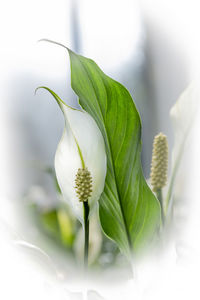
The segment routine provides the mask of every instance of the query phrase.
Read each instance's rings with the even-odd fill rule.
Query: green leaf
[[[61,209],[57,211],[57,216],[60,232],[61,238],[63,243],[68,246],[72,246],[74,239],[74,223],[67,212],[63,209]]]
[[[79,97],[79,101],[82,108],[90,114],[96,122],[104,138],[107,156],[107,173],[104,191],[100,199],[100,218],[102,227],[104,231],[109,237],[115,241],[123,252],[129,255],[130,248],[134,250],[148,244],[151,240],[160,224],[160,207],[158,201],[149,188],[143,176],[141,165],[141,122],[137,111],[133,101],[129,93],[124,86],[105,75],[94,61],[76,54],[68,49],[71,65],[71,80],[72,88]]]
[[[58,235],[59,229],[57,218],[57,214],[56,210],[52,210],[52,211],[42,213],[41,216],[41,221],[43,226],[49,233],[54,235]]]
[[[83,109],[89,113],[95,120],[104,138],[107,156],[107,173],[104,190],[99,201],[100,207],[100,219],[102,227],[106,235],[115,241],[119,247],[126,255],[130,256],[130,250],[136,250],[146,246],[151,242],[160,225],[160,204],[148,186],[143,175],[141,165],[141,122],[132,98],[126,88],[103,73],[96,63],[92,60],[76,54],[66,47],[59,43],[48,40],[43,40],[59,45],[67,49],[69,53],[71,65],[71,84],[73,89],[79,98],[79,102]]]
[[[44,228],[49,234],[57,239],[62,242],[65,246],[70,247],[71,247],[74,241],[75,233],[75,224],[69,213],[64,209],[59,209],[57,210],[53,210],[48,212],[42,213],[40,217],[41,219],[42,224]]]

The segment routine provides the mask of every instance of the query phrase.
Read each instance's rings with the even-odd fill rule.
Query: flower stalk
[[[85,242],[84,247],[84,266],[85,270],[87,270],[88,264],[89,245],[89,208],[88,201],[84,201],[83,203],[84,209],[84,238]]]
[[[89,209],[88,199],[91,195],[92,191],[92,178],[90,173],[87,168],[83,167],[84,168],[79,168],[76,177],[75,181],[76,185],[75,187],[77,196],[79,198],[79,202],[83,202],[83,206],[84,214],[83,213],[84,221],[84,235],[85,239],[84,250],[84,266],[86,270],[88,266],[88,261],[89,241],[89,215],[90,207]]]
[[[163,201],[162,190],[161,188],[157,190],[156,193],[157,199],[159,200],[161,208],[161,217],[162,223],[164,226],[165,218],[164,208]]]

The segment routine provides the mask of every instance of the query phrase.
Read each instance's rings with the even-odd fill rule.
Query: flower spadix
[[[153,189],[155,192],[165,186],[167,182],[167,178],[168,158],[168,146],[167,137],[162,133],[160,133],[154,137],[153,150],[151,168],[151,175],[150,173],[151,182]]]
[[[95,121],[88,113],[83,110],[79,110],[72,108],[64,103],[56,94],[49,89],[44,87],[46,89],[51,93],[56,100],[64,115],[65,125],[62,137],[57,148],[55,158],[55,168],[57,179],[65,201],[67,201],[75,215],[83,223],[83,202],[87,200],[90,208],[90,213],[99,199],[104,187],[106,172],[106,155],[103,137]]]

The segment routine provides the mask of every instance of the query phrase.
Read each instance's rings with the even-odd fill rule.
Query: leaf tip
[[[40,86],[36,88],[34,92],[34,96],[36,96],[37,92],[40,88],[42,88],[44,87]]]
[[[40,39],[39,38],[38,42],[46,42],[54,44],[62,47],[66,49],[69,53],[73,53],[73,51],[69,48],[61,43],[48,39],[44,38]]]

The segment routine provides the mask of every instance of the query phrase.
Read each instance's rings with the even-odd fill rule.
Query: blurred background
[[[46,214],[57,208],[59,195],[54,178],[53,168],[55,151],[63,130],[63,117],[53,98],[43,90],[34,95],[35,88],[44,85],[50,88],[69,104],[76,107],[77,100],[70,86],[70,72],[69,59],[65,50],[54,45],[37,41],[42,38],[50,39],[64,44],[76,52],[93,59],[106,74],[121,82],[131,93],[142,119],[142,139],[143,143],[142,162],[145,177],[149,178],[153,137],[161,131],[168,136],[170,150],[173,146],[173,135],[169,117],[169,110],[190,81],[199,75],[199,60],[200,46],[199,31],[200,25],[198,1],[192,1],[122,0],[71,0],[15,1],[10,0],[0,4],[1,45],[0,49],[1,105],[1,170],[3,170],[1,178],[1,221],[6,227],[10,234],[46,250],[50,256],[59,250],[59,257],[65,257],[65,248],[61,249],[51,242],[52,229],[55,224],[55,216],[47,215],[47,220],[37,219],[35,213],[30,213],[29,208],[33,206]],[[112,258],[103,255],[101,263],[105,266]],[[68,222],[61,212],[61,216],[56,217],[56,222]],[[39,229],[43,220],[47,227],[44,232]],[[59,258],[56,265],[63,265],[63,259]],[[114,251],[113,245],[107,245],[103,245]]]

